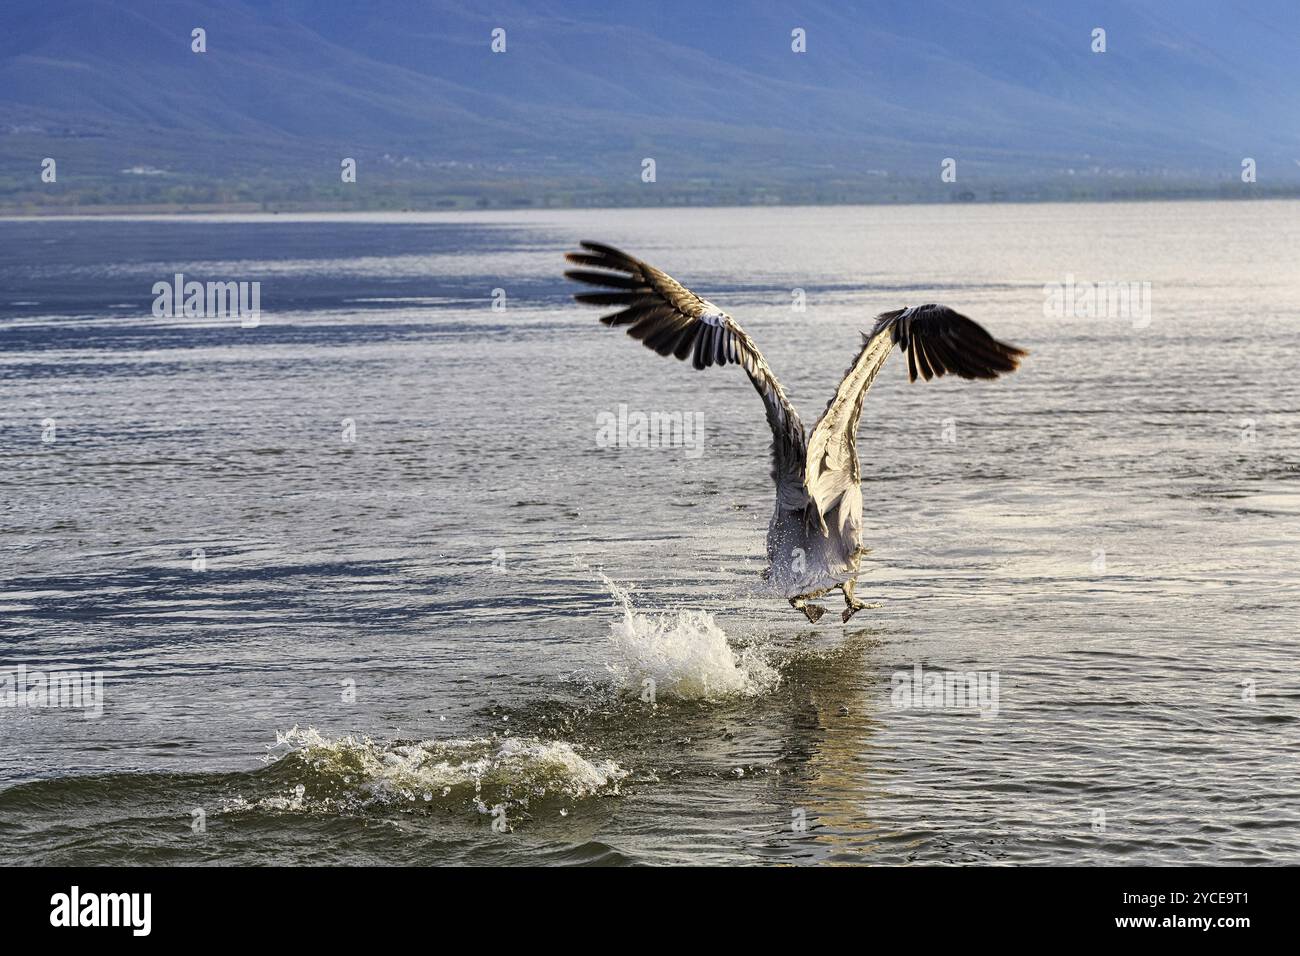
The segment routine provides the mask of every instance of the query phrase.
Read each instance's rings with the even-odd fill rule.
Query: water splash
[[[366,737],[325,738],[314,729],[295,727],[277,735],[276,744],[269,750],[266,777],[281,788],[271,795],[236,800],[223,809],[229,811],[256,810],[322,812],[355,811],[375,806],[404,808],[466,806],[486,814],[498,805],[527,807],[530,800],[552,797],[574,799],[617,794],[620,782],[629,775],[615,761],[590,759],[568,742],[516,737],[385,743]]]
[[[622,610],[621,618],[611,623],[610,640],[617,659],[606,665],[623,687],[639,692],[650,679],[656,695],[693,700],[716,699],[734,696],[758,697],[774,690],[780,684],[780,675],[754,647],[735,652],[710,613],[702,611],[683,611],[652,616],[635,611],[628,591],[602,573],[596,572]]]

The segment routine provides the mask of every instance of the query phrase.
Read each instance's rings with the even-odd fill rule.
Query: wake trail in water
[[[493,806],[528,806],[530,802],[545,798],[574,800],[619,794],[619,784],[629,773],[612,760],[602,760],[565,741],[520,737],[383,742],[364,737],[325,738],[312,728],[277,733],[277,742],[267,756],[269,781],[285,785],[275,793],[233,800],[223,811],[354,812],[376,807],[396,808],[471,806],[482,814],[491,814]]]

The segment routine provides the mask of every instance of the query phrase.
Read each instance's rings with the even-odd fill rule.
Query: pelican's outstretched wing
[[[949,373],[968,379],[992,379],[1016,369],[1025,351],[998,341],[974,321],[946,307],[930,304],[881,314],[871,334],[864,334],[864,345],[808,439],[806,486],[820,513],[824,516],[846,491],[861,481],[856,447],[856,434],[864,397],[895,344],[908,355],[909,379],[914,382],[919,374],[926,380]]]
[[[607,245],[583,241],[584,252],[565,255],[574,264],[608,271],[569,270],[564,275],[573,280],[602,288],[606,291],[574,294],[577,302],[618,308],[600,320],[608,326],[628,326],[627,333],[661,355],[672,355],[683,361],[690,355],[697,370],[713,365],[739,364],[743,367],[763,401],[773,436],[773,478],[793,477],[796,485],[801,484],[805,447],[804,427],[779,383],[752,340],[732,318],[715,305],[693,293],[661,270]]]

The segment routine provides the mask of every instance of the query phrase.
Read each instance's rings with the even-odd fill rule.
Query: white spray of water
[[[747,648],[735,653],[710,613],[702,611],[680,611],[653,617],[634,610],[628,591],[600,572],[596,572],[622,608],[622,617],[611,624],[610,639],[617,659],[606,666],[625,688],[639,692],[647,679],[652,680],[655,694],[683,699],[713,699],[731,696],[758,696],[769,693],[780,684],[780,675],[756,649]]]
[[[267,761],[291,776],[287,791],[249,800],[240,797],[222,809],[229,812],[254,809],[299,812],[328,812],[382,806],[444,805],[470,802],[484,814],[495,804],[526,805],[530,799],[549,796],[575,799],[616,794],[628,773],[611,760],[599,760],[564,741],[512,737],[408,742],[379,742],[367,737],[326,738],[312,728],[277,733],[277,742],[268,754]]]

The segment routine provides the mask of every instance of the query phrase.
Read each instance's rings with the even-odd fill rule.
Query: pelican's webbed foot
[[[867,608],[878,608],[882,606],[877,603],[865,604],[856,600],[854,596],[855,581],[848,581],[842,586],[846,607],[842,614],[842,622],[847,623],[857,611]]]
[[[857,603],[846,608],[842,613],[841,618],[843,623],[847,623],[857,611],[864,609],[876,609],[883,606],[878,603],[871,603],[867,604],[861,603]]]
[[[826,609],[822,606],[808,603],[804,597],[790,599],[791,606],[805,614],[809,622],[815,624],[824,614]]]

